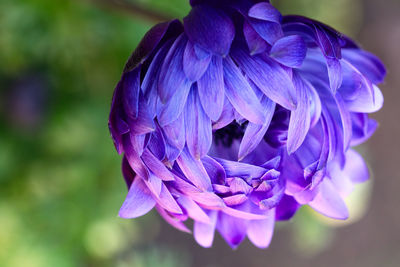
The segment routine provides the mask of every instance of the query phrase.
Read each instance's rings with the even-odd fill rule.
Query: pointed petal
[[[237,112],[245,118],[254,123],[259,124],[263,124],[265,121],[265,117],[262,111],[262,107],[258,99],[253,90],[231,58],[228,57],[224,59],[224,78],[226,87],[225,88],[225,93],[230,102]]]
[[[181,87],[186,87],[187,79],[183,69],[183,56],[187,41],[187,40],[184,34],[181,34],[175,41],[169,51],[165,59],[160,71],[160,75],[158,81],[158,92],[161,99],[163,103],[169,102],[169,101],[173,95],[181,90]]]
[[[384,101],[384,99],[382,93],[378,87],[374,85],[373,86],[373,96],[371,96],[371,94],[364,91],[360,91],[360,93],[356,99],[352,101],[346,101],[346,105],[349,110],[349,111],[353,112],[368,113],[372,113],[377,111],[381,109],[383,105]]]
[[[122,218],[135,218],[143,215],[150,211],[154,207],[156,203],[151,194],[150,191],[141,179],[138,177],[134,179],[134,180],[130,188],[127,196],[119,212],[119,216]]]
[[[244,220],[232,217],[224,213],[220,212],[218,216],[218,219],[217,228],[221,235],[232,248],[236,248],[244,239],[246,235],[246,223],[248,223]]]
[[[263,125],[259,125],[249,122],[241,142],[238,155],[239,161],[243,159],[255,149],[263,139],[264,136],[268,129],[274,113],[276,104],[268,98],[264,96],[261,102],[264,108],[264,113],[266,117],[266,121]]]
[[[261,37],[252,27],[247,21],[244,21],[243,30],[244,34],[250,53],[250,55],[254,55],[268,51],[269,51],[270,47],[270,45],[263,39]]]
[[[292,218],[300,206],[300,205],[292,196],[284,195],[280,202],[279,203],[276,208],[276,213],[275,218],[280,221],[284,220],[288,220]]]
[[[185,135],[185,128],[184,113],[182,112],[180,116],[176,120],[169,124],[163,127],[164,133],[167,138],[169,143],[174,146],[179,150],[182,150],[185,145],[186,140]]]
[[[171,123],[178,119],[183,110],[184,109],[189,92],[192,85],[190,81],[185,81],[182,86],[178,88],[174,87],[176,90],[175,94],[174,94],[168,102],[164,105],[162,107],[160,111],[160,114],[158,114],[158,120],[160,124],[162,127]]]
[[[297,96],[298,102],[297,109],[291,112],[291,114],[288,131],[288,135],[287,148],[289,155],[296,151],[300,147],[304,140],[310,128],[311,119],[310,110],[310,105],[309,92],[312,85],[306,81],[302,79],[300,75],[294,72],[293,75],[293,81],[297,92]]]
[[[227,98],[226,96],[224,99],[224,103],[222,113],[218,120],[213,124],[213,130],[217,130],[222,128],[230,124],[235,118],[235,114],[234,109]]]
[[[222,159],[214,159],[217,161],[221,164],[225,171],[227,177],[239,177],[258,178],[265,174],[267,170],[261,167],[244,163],[234,162],[236,161],[230,161]]]
[[[162,41],[164,37],[173,38],[180,34],[183,30],[182,24],[179,20],[175,19],[167,22],[157,24],[152,28],[148,31],[139,44],[136,49],[132,54],[125,66],[124,73],[130,71],[147,60],[154,50]]]
[[[235,35],[235,30],[234,25],[230,18],[220,9],[210,7],[207,5],[195,5],[192,9],[188,16],[183,19],[185,31],[190,41],[204,49],[216,55],[224,56],[228,54],[230,47]]]
[[[275,43],[276,41],[284,36],[283,33],[281,25],[279,23],[268,21],[248,17],[247,20],[254,30],[266,41],[271,45]]]
[[[270,56],[280,63],[286,66],[294,68],[301,66],[306,56],[307,49],[306,44],[302,37],[298,35],[292,35],[280,39],[273,45],[270,52]]]
[[[177,162],[182,171],[188,179],[190,181],[197,187],[202,190],[206,191],[210,191],[212,188],[210,179],[200,160],[197,160],[193,158],[187,148],[185,148],[177,159]]]
[[[176,201],[164,183],[162,183],[160,194],[160,195],[157,199],[157,204],[159,205],[168,211],[175,214],[183,214],[182,210],[181,209]]]
[[[160,179],[166,181],[170,181],[174,180],[174,177],[164,164],[158,159],[147,149],[142,153],[142,158],[147,167]]]
[[[134,148],[131,141],[130,135],[126,135],[124,136],[123,137],[123,144],[125,151],[125,156],[129,163],[132,169],[136,174],[144,179],[147,179],[149,175],[149,172],[147,168],[141,159],[139,154],[138,153]],[[134,139],[137,137],[133,136],[132,138]]]
[[[147,104],[142,92],[140,90],[138,97],[138,104],[139,104],[138,108],[137,117],[135,118],[128,117],[127,121],[129,122],[131,134],[138,135],[143,135],[154,131],[155,130],[155,126],[152,114],[150,112]]]
[[[248,55],[242,50],[236,48],[233,52],[233,57],[246,74],[263,93],[270,99],[284,107],[290,110],[294,110],[297,104],[296,97],[296,93],[290,77],[286,71],[276,62],[270,58],[265,56],[263,57],[259,55],[253,56]]]
[[[199,59],[196,54],[195,51],[193,44],[189,41],[188,41],[184,52],[183,61],[183,68],[187,78],[191,81],[194,82],[200,79],[206,71],[210,63],[211,59],[211,55],[209,55],[203,59]]]
[[[217,220],[218,212],[216,211],[210,211],[208,212],[208,216],[210,219],[210,223],[203,223],[199,221],[195,221],[194,226],[194,237],[197,242],[202,246],[206,248],[207,248],[211,247],[213,242],[216,224]]]
[[[330,86],[331,90],[334,92],[341,86],[343,77],[342,76],[342,69],[341,65],[340,60],[339,60],[335,58],[327,58],[327,65],[329,78]]]
[[[210,64],[207,71],[205,73],[197,83],[198,85],[198,91],[201,103],[206,113],[211,120],[216,121],[221,115],[224,105],[224,84],[222,59],[222,57],[213,56]]]
[[[141,69],[142,68],[138,67],[131,71],[124,74],[122,78],[123,98],[123,103],[125,112],[132,118],[136,118],[138,115],[138,107],[140,87],[140,75]]]
[[[350,62],[354,66],[373,83],[376,84],[383,82],[384,78],[386,75],[386,71],[385,67],[381,61],[377,57],[366,51],[358,49],[342,49],[343,58]]]
[[[224,170],[222,166],[215,160],[208,156],[202,157],[202,161],[203,165],[207,172],[211,180],[212,184],[225,184],[226,175]]]
[[[211,121],[205,113],[201,105],[200,100],[197,93],[197,88],[193,88],[190,93],[186,104],[185,115],[185,120],[186,128],[191,130],[186,131],[186,143],[189,150],[192,156],[197,160],[201,158],[207,154],[211,146],[212,140],[212,128]]]
[[[132,183],[135,178],[135,174],[132,170],[125,156],[124,156],[122,161],[122,165],[121,167],[124,179],[127,185],[128,189],[129,189]]]
[[[202,208],[200,208],[196,202],[195,202],[190,198],[183,195],[177,199],[177,201],[185,210],[188,213],[189,217],[196,221],[198,221],[205,224],[210,224],[211,222],[210,218],[209,217]]]
[[[191,232],[180,220],[175,217],[172,216],[161,207],[158,205],[156,205],[156,208],[159,213],[170,225],[179,230],[187,233],[191,233]]]
[[[320,183],[319,187],[319,191],[315,197],[309,204],[313,209],[322,214],[329,217],[336,219],[343,220],[347,219],[349,215],[348,210],[345,203],[338,193],[329,179],[324,179],[324,181]]]

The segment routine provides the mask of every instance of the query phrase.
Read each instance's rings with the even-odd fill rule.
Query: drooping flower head
[[[353,185],[368,180],[368,170],[361,156],[350,148],[363,142],[371,136],[378,124],[366,114],[379,110],[383,103],[382,94],[376,85],[384,80],[385,68],[375,56],[359,48],[352,40],[320,22],[298,16],[283,16],[267,1],[236,0],[232,1],[191,0],[192,10],[182,22],[175,20],[157,25],[148,32],[132,55],[115,90],[110,115],[109,126],[117,151],[123,155],[122,169],[129,191],[119,214],[121,218],[133,218],[144,215],[155,207],[161,216],[173,226],[183,231],[190,232],[185,223],[189,218],[194,221],[193,233],[196,241],[205,248],[212,245],[215,229],[234,248],[247,236],[256,246],[263,248],[268,246],[272,237],[275,221],[290,219],[301,205],[309,205],[318,212],[335,219],[347,219],[348,212],[343,199],[351,192]]]

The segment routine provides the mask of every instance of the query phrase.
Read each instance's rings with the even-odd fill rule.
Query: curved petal
[[[196,54],[193,44],[189,41],[188,41],[184,52],[183,61],[183,68],[186,75],[188,79],[194,82],[200,79],[206,71],[210,63],[211,59],[211,55],[208,55],[207,57],[199,59],[197,55]]]
[[[280,63],[286,66],[294,68],[301,66],[306,56],[307,49],[306,44],[302,37],[298,35],[293,35],[284,37],[275,42],[270,51],[270,56]]]
[[[224,83],[222,59],[222,57],[213,56],[210,64],[207,70],[201,78],[197,83],[198,87],[198,91],[201,103],[207,115],[211,120],[216,121],[218,120],[222,113],[224,105]]]
[[[196,241],[202,246],[206,248],[208,248],[212,245],[214,237],[215,229],[217,221],[218,213],[217,211],[210,211],[208,212],[208,216],[210,219],[210,223],[204,223],[199,221],[195,221],[194,226],[194,236]]]
[[[130,188],[127,196],[119,212],[119,216],[122,218],[134,218],[139,217],[145,214],[151,210],[155,206],[156,202],[153,198],[151,192],[140,178],[135,178]]]
[[[225,88],[225,94],[228,99],[237,112],[245,118],[254,123],[259,124],[263,124],[265,121],[265,117],[262,111],[262,107],[256,95],[253,90],[231,58],[228,57],[224,59],[224,79],[226,87]]]
[[[347,207],[345,203],[334,187],[332,183],[329,179],[323,179],[325,180],[319,184],[318,192],[313,200],[309,204],[313,209],[322,214],[329,217],[336,219],[343,220],[347,219],[349,215]]]
[[[261,91],[269,98],[278,104],[290,110],[295,110],[297,102],[296,97],[296,93],[291,79],[287,72],[276,62],[270,58],[265,56],[263,57],[259,55],[250,56],[240,49],[234,49],[232,53],[233,57],[240,67]]]
[[[193,88],[190,93],[186,104],[185,115],[185,126],[188,130],[186,132],[186,143],[189,150],[192,156],[197,160],[201,158],[207,154],[211,146],[212,140],[212,130],[211,121],[206,114],[203,109],[201,105],[200,100],[197,93],[197,88]]]

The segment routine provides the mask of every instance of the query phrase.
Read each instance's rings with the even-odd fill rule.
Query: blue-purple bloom
[[[372,135],[378,124],[366,114],[379,110],[383,104],[383,96],[376,85],[384,80],[385,67],[375,56],[361,49],[350,39],[322,23],[301,16],[282,16],[268,1],[244,0],[224,1],[191,0],[192,10],[182,23],[176,20],[157,25],[148,32],[129,60],[114,93],[109,123],[110,130],[118,153],[123,154],[122,171],[129,189],[127,197],[119,213],[121,218],[133,218],[144,215],[155,207],[164,219],[179,230],[191,232],[185,224],[188,219],[194,220],[193,234],[197,242],[204,247],[212,246],[215,229],[235,249],[246,236],[259,248],[267,248],[272,238],[275,221],[291,219],[301,205],[308,205],[320,213],[335,219],[347,219],[348,211],[343,199],[351,192],[354,185],[366,181],[369,176],[367,166],[362,158],[352,147],[362,143]]]

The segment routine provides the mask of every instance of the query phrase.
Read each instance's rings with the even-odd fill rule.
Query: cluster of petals
[[[366,181],[369,176],[367,167],[361,156],[351,147],[361,144],[371,136],[377,127],[377,122],[367,116],[383,106],[383,95],[376,85],[384,80],[385,67],[375,56],[363,50],[350,39],[325,24],[300,16],[283,16],[267,1],[243,0],[224,1],[191,0],[192,10],[181,22],[176,20],[156,25],[145,36],[126,64],[122,77],[115,90],[110,115],[109,126],[117,151],[123,155],[122,170],[129,191],[119,213],[121,218],[134,218],[145,214],[154,208],[166,221],[179,230],[192,232],[197,242],[204,247],[211,247],[216,229],[231,247],[236,248],[247,236],[254,245],[265,249],[270,243],[276,221],[291,219],[301,205],[308,205],[322,214],[337,219],[346,219],[349,215],[344,200],[356,184]],[[192,231],[186,224],[189,219],[194,221]]]

